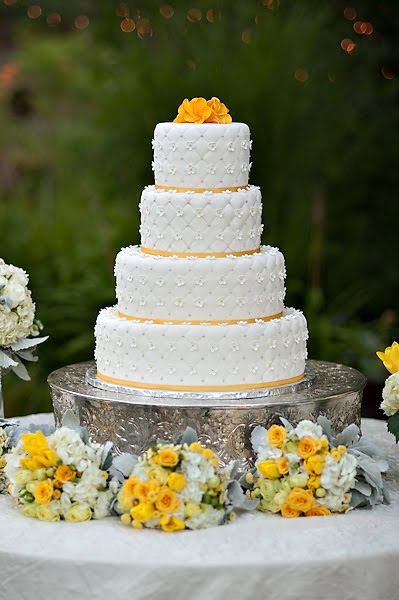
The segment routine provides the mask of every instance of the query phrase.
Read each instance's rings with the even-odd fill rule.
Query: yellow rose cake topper
[[[196,97],[190,100],[186,98],[178,108],[178,114],[173,122],[178,123],[192,123],[196,124],[211,123],[215,123],[224,124],[232,122],[232,118],[227,107],[216,97],[213,97],[208,101],[201,97]]]
[[[384,352],[376,352],[377,355],[383,363],[387,370],[392,374],[393,374],[399,371],[399,345],[395,340],[391,346],[386,348]]]

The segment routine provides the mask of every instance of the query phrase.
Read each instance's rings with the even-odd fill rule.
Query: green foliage
[[[136,2],[142,19],[148,19],[154,36],[136,34],[141,22],[134,10],[135,32],[122,33],[115,11],[118,3],[87,3],[84,10],[90,15],[91,26],[83,32],[72,31],[73,18],[83,10],[80,2],[70,2],[62,15],[63,30],[47,32],[44,18],[31,23],[18,6],[9,27],[14,29],[15,48],[9,60],[19,66],[19,74],[9,85],[0,87],[1,164],[0,181],[0,253],[6,261],[20,265],[31,274],[31,288],[49,341],[39,349],[40,361],[32,370],[33,381],[23,387],[9,376],[5,378],[6,411],[11,415],[50,407],[45,378],[50,371],[65,364],[93,358],[93,326],[99,308],[115,302],[113,272],[114,256],[121,246],[139,242],[139,199],[143,186],[152,182],[150,141],[155,123],[173,118],[183,97],[218,95],[229,107],[234,119],[249,123],[254,137],[252,182],[261,186],[264,202],[265,242],[280,246],[287,261],[287,303],[304,309],[310,324],[310,357],[349,363],[382,380],[382,368],[373,353],[395,337],[398,282],[392,242],[396,237],[398,205],[394,200],[395,180],[398,82],[381,78],[380,67],[392,58],[398,26],[398,6],[386,1],[387,16],[369,2],[362,3],[363,19],[372,20],[382,33],[375,39],[356,36],[356,51],[350,56],[339,47],[343,37],[354,37],[352,23],[342,17],[343,3],[283,0],[271,10],[255,0],[240,2],[217,0],[212,23],[205,18],[209,2],[197,1],[203,19],[195,23],[186,18],[192,3],[176,0],[173,19],[161,16],[158,2]],[[50,1],[41,3],[44,13],[54,9]]]
[[[388,431],[394,435],[397,443],[399,443],[399,411],[392,416],[388,418],[387,427],[388,425]]]

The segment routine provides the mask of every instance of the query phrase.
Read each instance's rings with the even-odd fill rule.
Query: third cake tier
[[[198,258],[194,257],[160,256],[143,253],[137,245],[120,250],[116,260],[115,271],[118,306],[121,316],[139,320],[149,320],[177,322],[186,321],[196,321],[225,322],[260,319],[267,320],[281,316],[283,308],[285,272],[284,258],[279,249],[263,245],[258,253],[236,256]]]

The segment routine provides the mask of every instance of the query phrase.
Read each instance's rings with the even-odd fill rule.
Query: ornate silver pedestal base
[[[96,379],[94,362],[81,363],[65,367],[54,372],[48,378],[53,401],[56,423],[59,424],[66,409],[70,408],[77,414],[82,425],[87,427],[93,439],[99,442],[112,441],[116,452],[129,452],[140,453],[158,439],[172,441],[189,425],[197,431],[200,440],[214,449],[221,456],[223,464],[238,459],[243,469],[249,467],[253,458],[249,435],[257,424],[268,427],[282,416],[294,424],[305,418],[315,420],[321,413],[331,420],[335,433],[354,421],[360,426],[361,397],[366,380],[362,374],[352,368],[337,364],[318,361],[308,361],[304,381],[294,385],[253,392],[199,394],[163,392],[161,396],[154,391],[128,389],[103,383]]]

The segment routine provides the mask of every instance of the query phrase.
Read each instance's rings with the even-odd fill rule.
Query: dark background
[[[398,257],[399,204],[398,199],[399,1],[283,0],[132,2],[2,0],[0,4],[0,257],[29,271],[37,313],[51,339],[39,348],[40,362],[31,369],[32,383],[20,382],[12,373],[3,377],[6,414],[13,415],[52,409],[45,379],[49,372],[69,363],[93,358],[93,328],[99,308],[115,303],[113,268],[115,256],[120,247],[139,242],[139,200],[142,188],[151,183],[152,133],[156,122],[172,120],[183,97],[217,95],[230,109],[234,120],[248,122],[254,140],[251,182],[262,187],[265,229],[263,241],[281,247],[287,262],[287,304],[303,309],[310,325],[309,355],[313,358],[343,362],[362,370],[370,380],[363,412],[374,415],[380,401],[381,385],[387,374],[374,353],[398,338],[397,300],[399,296]]]

